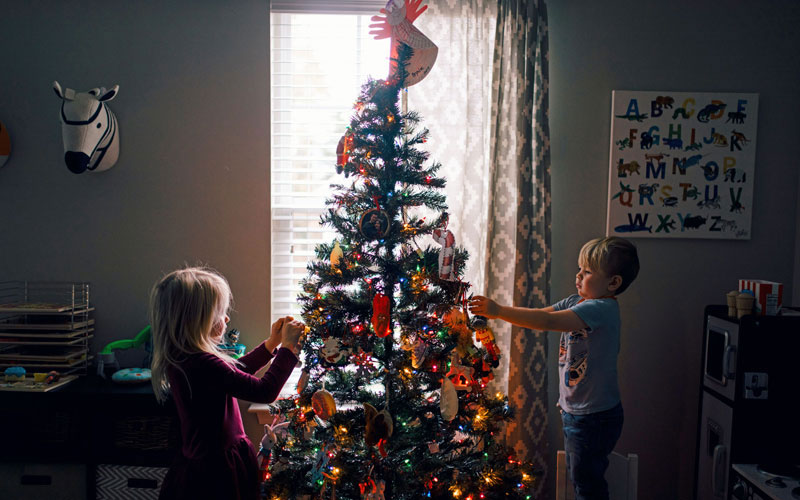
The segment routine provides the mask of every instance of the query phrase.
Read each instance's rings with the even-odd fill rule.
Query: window
[[[325,208],[324,202],[330,193],[329,184],[346,182],[335,171],[336,147],[348,124],[361,86],[369,75],[383,79],[388,73],[389,40],[374,40],[369,33],[370,18],[386,3],[363,0],[345,2],[347,9],[360,8],[361,14],[327,14],[318,12],[341,12],[342,4],[336,4],[336,10],[327,10],[324,1],[272,1],[270,54],[271,70],[271,306],[272,321],[288,314],[299,318],[300,310],[296,298],[300,291],[299,281],[307,275],[306,264],[315,257],[314,249],[318,243],[333,241],[336,232],[319,224],[320,216]]]

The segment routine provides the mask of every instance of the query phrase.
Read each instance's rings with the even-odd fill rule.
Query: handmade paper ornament
[[[297,393],[300,394],[304,391],[307,386],[310,376],[310,372],[307,370],[303,370],[298,380],[297,389]]]
[[[331,364],[336,364],[349,356],[350,350],[342,348],[340,339],[333,337],[326,337],[323,346],[320,350],[320,353],[325,361]]]
[[[382,293],[376,293],[373,299],[373,310],[372,323],[375,334],[379,337],[385,337],[391,333],[390,298]]]
[[[388,234],[391,223],[388,213],[377,208],[373,208],[364,213],[360,219],[359,226],[360,233],[369,240],[375,240],[384,238]]]
[[[332,396],[328,391],[322,389],[315,392],[312,396],[311,401],[315,414],[323,420],[328,421],[336,412],[336,407],[335,402]]]
[[[380,480],[376,481],[369,477],[364,483],[359,483],[359,487],[361,496],[361,500],[385,500],[385,480]]]
[[[377,445],[380,453],[384,458],[388,455],[385,448],[388,438],[392,435],[393,429],[393,424],[392,417],[386,409],[379,412],[370,403],[363,403],[366,423],[365,438],[366,445],[371,447]]]
[[[470,366],[460,365],[461,362],[459,357],[455,351],[451,351],[450,362],[450,368],[446,376],[452,383],[456,390],[465,390],[471,393],[471,383],[473,379],[474,369]]]
[[[327,466],[334,448],[333,444],[326,444],[319,449],[315,457],[314,464],[312,468],[312,482],[322,481],[324,471],[327,469]]]
[[[389,79],[393,78],[397,70],[398,48],[401,43],[408,45],[413,49],[413,54],[407,64],[407,76],[404,84],[409,87],[419,82],[429,73],[435,62],[438,52],[438,47],[425,35],[412,24],[427,8],[426,6],[420,8],[421,0],[414,1],[404,0],[388,0],[386,8],[379,11],[386,17],[374,16],[370,19],[377,24],[370,24],[370,34],[374,35],[375,39],[383,39],[391,37],[390,74]]]
[[[456,280],[454,257],[455,249],[454,245],[455,241],[453,233],[448,230],[439,228],[433,231],[434,240],[443,247],[440,252],[438,261],[439,265],[439,278],[443,280],[452,281]]]
[[[1,121],[0,123],[0,168],[7,162],[11,152],[11,145],[10,136],[7,129]]]
[[[476,330],[476,339],[486,348],[487,352],[491,358],[491,363],[493,367],[499,366],[499,350],[495,342],[493,332],[488,328]]]
[[[331,267],[336,268],[339,264],[343,256],[343,252],[340,246],[338,241],[336,241],[330,255],[330,261]]]
[[[458,410],[458,397],[456,389],[448,377],[443,377],[440,398],[440,410],[443,420],[450,422],[456,417]]]
[[[69,170],[77,174],[87,171],[102,171],[111,168],[117,161],[119,154],[119,137],[117,119],[106,103],[116,97],[119,87],[117,84],[108,90],[103,87],[92,89],[86,92],[77,92],[68,88],[62,89],[58,81],[53,81],[53,88],[56,94],[62,101],[61,109],[62,137],[65,154],[64,159]]]
[[[284,435],[288,432],[289,423],[283,415],[274,416],[272,424],[268,424],[264,425],[264,435],[260,443],[260,448],[257,456],[260,476],[260,481],[264,482],[267,478],[272,449],[277,442],[279,436]]]
[[[337,160],[336,169],[337,173],[341,174],[349,159],[352,148],[353,140],[353,135],[349,128],[340,139],[337,145]]]
[[[412,353],[412,364],[413,368],[418,369],[422,367],[430,349],[428,344],[422,338],[417,338],[413,346]]]

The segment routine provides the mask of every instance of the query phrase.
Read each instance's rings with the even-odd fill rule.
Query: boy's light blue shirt
[[[589,299],[581,301],[580,295],[573,295],[554,304],[553,308],[557,311],[569,309],[576,313],[587,325],[587,329],[571,332],[562,332],[560,341],[559,362],[559,406],[568,413],[582,415],[600,412],[613,408],[620,402],[617,374],[617,358],[620,346],[620,316],[617,301],[613,298]]]

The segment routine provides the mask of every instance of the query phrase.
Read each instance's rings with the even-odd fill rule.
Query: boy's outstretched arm
[[[472,314],[484,316],[488,318],[497,318],[525,328],[540,330],[557,331],[575,331],[587,328],[586,323],[576,314],[570,310],[555,311],[552,306],[538,309],[508,306],[501,305],[493,300],[483,296],[475,296],[470,300],[469,307]]]

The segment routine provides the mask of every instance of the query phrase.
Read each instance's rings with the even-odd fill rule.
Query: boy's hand
[[[285,322],[294,320],[292,316],[286,316],[288,317],[281,318],[273,323],[271,327],[271,331],[269,337],[265,341],[265,346],[269,352],[273,351],[282,343],[283,337],[283,332],[282,330]]]
[[[474,315],[479,315],[488,318],[497,318],[500,313],[500,306],[493,300],[487,297],[478,295],[473,297],[469,302],[469,310]]]
[[[302,322],[294,320],[287,320],[289,321],[284,321],[282,329],[282,346],[291,350],[296,354],[298,354],[300,350],[300,339],[305,331],[305,326]]]

